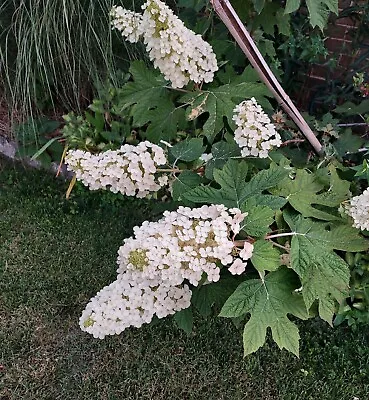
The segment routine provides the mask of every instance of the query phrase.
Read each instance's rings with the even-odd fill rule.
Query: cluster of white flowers
[[[345,207],[345,212],[353,218],[354,222],[353,226],[359,229],[364,230],[369,230],[369,189],[366,189],[361,195],[353,197],[350,201]]]
[[[274,147],[279,147],[281,144],[281,138],[275,127],[271,122],[267,114],[262,109],[260,105],[256,101],[254,97],[249,100],[244,101],[235,107],[233,119],[237,126],[234,139],[241,149],[242,156],[253,156],[261,158],[266,158],[270,150]]]
[[[129,327],[140,327],[145,323],[149,323],[156,314],[160,319],[178,311],[189,307],[192,293],[187,285],[177,286],[173,286],[164,283],[157,279],[145,280],[127,273],[119,278],[110,285],[104,288],[90,301],[80,317],[80,323],[81,329],[91,334],[96,338],[103,338],[107,335],[119,334]]]
[[[141,35],[139,27],[142,22],[142,15],[126,9],[120,6],[114,6],[111,11],[112,20],[112,24],[114,28],[121,32],[123,37],[128,41],[132,43],[139,41]]]
[[[141,226],[134,228],[134,237],[126,239],[118,252],[118,277],[117,281],[103,289],[88,305],[80,320],[81,328],[99,338],[109,334],[119,333],[129,326],[139,326],[150,321],[155,314],[161,318],[180,310],[190,306],[191,291],[185,283],[185,280],[196,287],[200,281],[215,282],[220,279],[220,265],[226,266],[232,274],[241,274],[245,271],[247,260],[252,257],[253,245],[245,241],[242,250],[235,246],[233,238],[241,230],[241,224],[247,214],[237,209],[228,209],[221,204],[192,209],[180,206],[176,212],[165,212],[163,218],[156,222],[145,221]]]
[[[186,28],[182,21],[175,15],[165,3],[159,0],[149,0],[141,7],[144,11],[142,15],[130,12],[120,7],[113,7],[111,14],[113,19],[112,23],[114,27],[121,31],[122,35],[132,42],[136,41],[142,36],[150,58],[167,80],[171,81],[173,88],[180,88],[186,85],[190,80],[196,83],[211,82],[214,77],[214,72],[218,70],[216,58],[211,46],[203,40],[201,36]]]
[[[107,189],[115,193],[120,193],[130,196],[145,197],[151,192],[155,192],[167,184],[168,180],[167,176],[163,174],[156,176],[158,166],[167,164],[167,160],[164,152],[162,148],[147,141],[140,143],[136,146],[125,144],[118,150],[109,150],[101,153],[95,154],[80,150],[70,150],[66,155],[65,160],[68,170],[73,171],[76,175],[76,179],[80,181],[92,190]]]
[[[125,240],[123,245],[118,252],[118,273],[135,270],[143,277],[148,278],[160,276],[162,280],[170,282],[174,285],[180,284],[185,280],[196,286],[205,272],[209,282],[218,281],[220,276],[220,267],[215,263],[219,260],[222,265],[233,265],[235,248],[229,233],[237,234],[240,229],[240,224],[247,215],[238,209],[228,209],[221,204],[192,209],[180,206],[176,212],[165,212],[163,218],[157,222],[150,222],[146,221],[139,227],[134,227],[134,236]],[[252,245],[246,242],[246,246],[251,247],[251,253],[246,254],[245,261],[252,255]],[[241,273],[245,270],[247,262],[243,262],[243,270],[238,273]]]

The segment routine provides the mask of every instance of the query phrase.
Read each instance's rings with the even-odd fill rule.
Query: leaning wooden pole
[[[296,124],[318,154],[322,154],[323,151],[322,146],[290,98],[286,93],[267,64],[244,25],[228,0],[210,0],[215,11],[219,17],[226,26],[259,75],[261,79],[266,85],[286,112]]]

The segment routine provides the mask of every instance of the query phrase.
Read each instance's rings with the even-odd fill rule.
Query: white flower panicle
[[[126,239],[118,252],[118,275],[130,271],[135,271],[143,278],[151,279],[159,276],[163,281],[178,285],[187,280],[196,287],[206,272],[208,281],[215,282],[220,279],[220,268],[218,262],[225,266],[232,264],[234,260],[235,247],[230,235],[239,233],[241,223],[247,214],[237,209],[228,209],[222,205],[212,205],[193,209],[185,207],[180,207],[174,212],[165,212],[163,218],[157,222],[150,222],[146,221],[139,227],[134,227],[134,237]],[[247,255],[245,261],[252,256]]]
[[[168,162],[162,148],[145,140],[136,146],[127,144],[122,146],[119,150],[109,150],[101,153],[95,154],[80,150],[70,150],[66,155],[65,160],[68,169],[76,174],[76,179],[81,181],[84,185],[88,186],[91,190],[106,189],[116,193],[120,192],[125,195],[130,196],[144,197],[153,192],[155,192],[167,184],[168,178],[166,175],[157,176],[157,166],[164,165]]]
[[[98,293],[87,306],[80,319],[81,329],[93,334],[95,337],[102,338],[107,335],[120,333],[129,326],[139,327],[144,323],[149,323],[155,314],[161,318],[190,306],[191,292],[185,281],[195,286],[201,281],[214,282],[219,281],[221,265],[226,266],[232,274],[242,274],[245,270],[248,260],[252,257],[253,245],[245,242],[244,248],[240,250],[234,245],[233,238],[241,229],[240,225],[247,214],[237,209],[228,209],[221,204],[192,209],[180,206],[176,212],[165,212],[163,218],[157,222],[145,222],[139,227],[134,227],[134,237],[126,239],[118,252],[118,279]]]
[[[177,17],[173,13],[165,3],[159,0],[149,0],[143,6],[144,11],[142,25],[144,41],[148,50],[150,59],[154,62],[154,66],[160,69],[165,78],[171,81],[173,87],[181,88],[187,84],[190,80],[196,83],[207,82],[211,82],[214,76],[214,72],[218,70],[216,58],[211,46],[201,38],[201,36],[186,28],[182,21]]]
[[[369,187],[361,195],[353,197],[350,201],[349,204],[345,205],[345,209],[346,213],[352,217],[354,221],[353,226],[359,229],[364,230],[369,230]]]
[[[196,83],[211,82],[214,77],[214,72],[218,70],[216,58],[211,46],[203,40],[201,36],[186,28],[182,21],[175,15],[165,3],[159,0],[149,0],[141,7],[144,11],[142,16],[136,18],[136,13],[128,12],[120,7],[115,7],[112,12],[113,20],[113,26],[122,32],[122,35],[131,41],[142,36],[150,58],[167,80],[171,81],[173,88],[180,88],[186,85],[190,80]]]
[[[249,100],[244,101],[235,107],[233,119],[237,126],[234,139],[241,149],[242,156],[253,156],[261,158],[266,158],[270,150],[274,147],[279,147],[281,144],[281,138],[275,127],[271,122],[267,114],[262,109],[260,105],[256,101],[254,97]]]
[[[104,288],[93,298],[89,302],[80,319],[80,323],[81,329],[91,334],[96,338],[103,338],[107,335],[119,334],[129,327],[140,327],[145,323],[149,323],[155,315],[161,318],[165,317],[178,311],[189,307],[192,293],[187,285],[179,286],[173,286],[164,283],[157,279],[146,280],[140,279],[136,276],[130,278],[126,274]]]
[[[112,24],[114,28],[121,32],[122,36],[128,41],[132,43],[136,43],[140,39],[141,33],[140,25],[142,22],[142,15],[126,9],[120,6],[114,6],[111,11],[110,14],[112,18]]]

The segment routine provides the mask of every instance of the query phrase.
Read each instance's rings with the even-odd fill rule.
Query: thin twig
[[[290,144],[297,143],[302,143],[307,141],[304,139],[291,139],[289,140],[288,140],[282,143],[281,146],[282,147],[286,146]]]
[[[369,124],[365,122],[361,123],[345,123],[337,124],[338,127],[347,127],[364,126],[369,126]]]
[[[270,242],[275,246],[285,250],[285,251],[290,252],[290,249],[288,247],[281,245],[278,243],[274,242],[271,240]]]
[[[235,247],[243,247],[245,242],[247,242],[251,243],[253,241],[251,240],[246,239],[242,240],[233,240],[233,243]]]
[[[347,152],[344,154],[353,154],[365,152],[369,151],[369,148],[361,148],[356,151],[351,152]]]
[[[237,14],[228,0],[210,0],[215,11],[226,26],[259,75],[261,79],[266,85],[287,113],[296,124],[318,154],[323,152],[322,146],[309,126],[295,106],[290,98],[286,93],[272,72],[246,29]]]

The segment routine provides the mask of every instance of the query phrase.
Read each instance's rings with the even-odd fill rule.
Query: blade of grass
[[[41,115],[46,112],[49,116],[53,113],[59,115],[67,111],[80,112],[90,103],[94,94],[110,80],[116,86],[119,82],[119,69],[127,69],[129,60],[145,57],[141,46],[127,47],[116,32],[111,31],[109,12],[113,4],[122,4],[122,1],[106,0],[89,1],[85,0],[43,0],[41,7],[39,0],[3,0],[0,5],[0,80],[8,100],[10,111],[15,110],[23,116],[23,120]],[[124,7],[137,9],[144,1],[123,0]]]
[[[51,139],[48,142],[42,146],[31,158],[31,160],[35,160],[36,159],[53,143],[60,138],[56,137]]]

